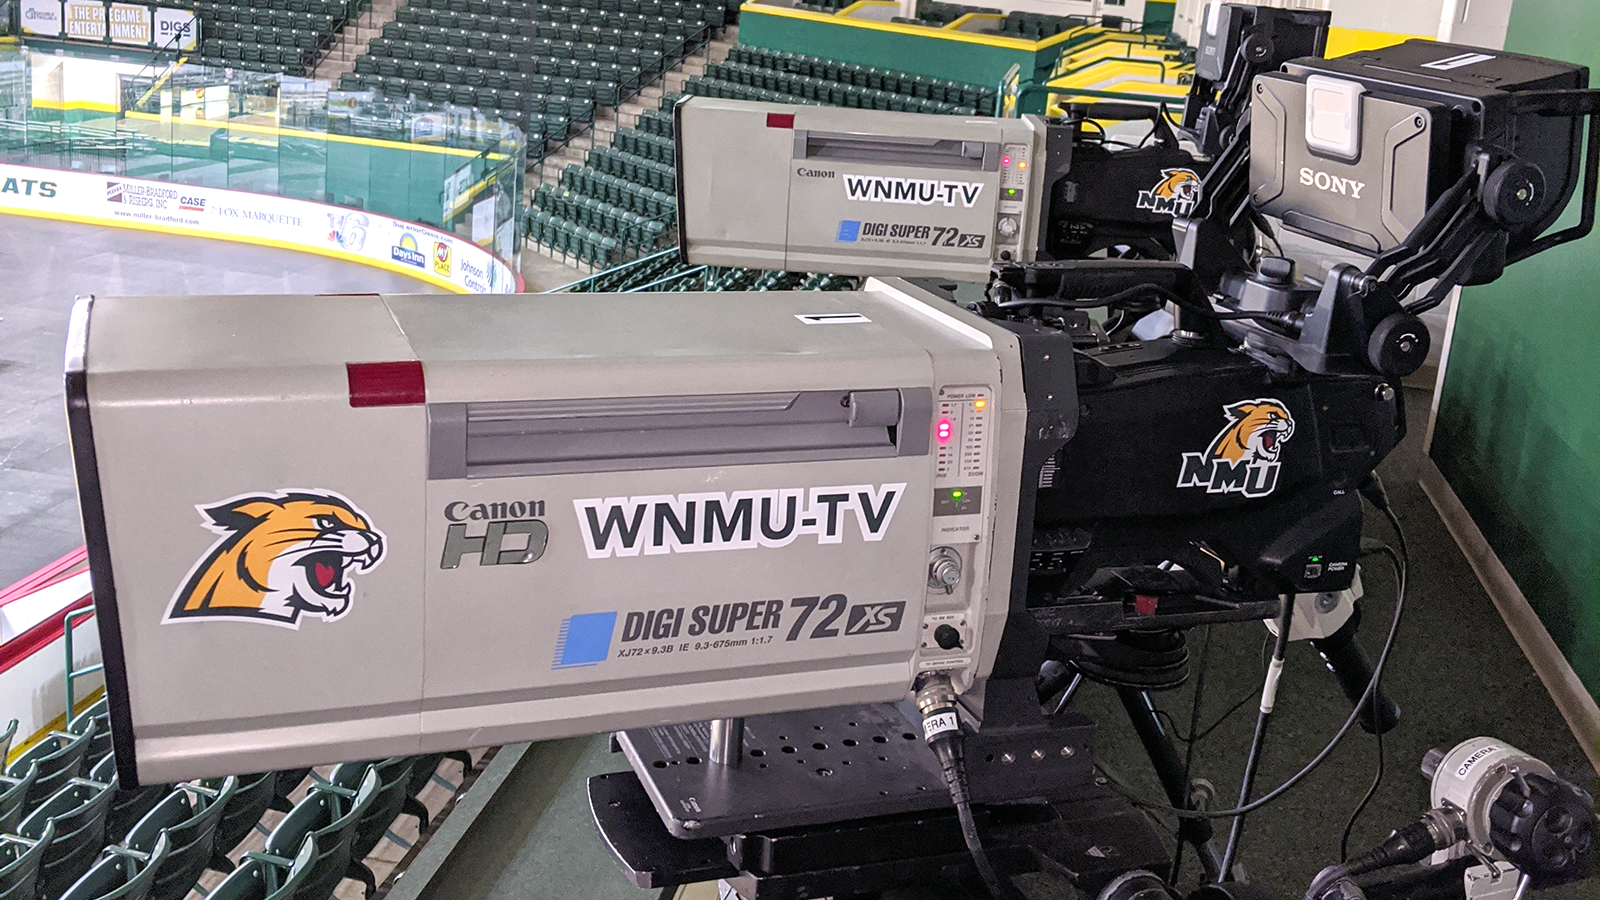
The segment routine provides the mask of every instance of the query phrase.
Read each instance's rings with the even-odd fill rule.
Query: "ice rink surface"
[[[83,544],[64,419],[62,364],[69,314],[75,295],[113,296],[271,293],[434,292],[425,282],[375,268],[311,254],[224,241],[12,216],[0,216],[0,437],[0,587],[8,585]]]

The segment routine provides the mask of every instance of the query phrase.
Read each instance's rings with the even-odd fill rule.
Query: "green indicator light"
[[[1313,556],[1309,558],[1311,563],[1319,563],[1323,557],[1319,556]]]
[[[951,499],[958,499],[963,496],[963,492],[959,490],[955,490],[951,492]]]
[[[1017,189],[1008,189],[1007,192],[1008,196],[1013,196],[1017,193]]]

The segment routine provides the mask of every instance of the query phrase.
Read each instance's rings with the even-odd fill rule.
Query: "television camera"
[[[590,804],[604,841],[637,885],[654,888],[721,878],[743,899],[1014,896],[1010,875],[1043,870],[1096,900],[1169,900],[1171,852],[1134,800],[1093,777],[1094,723],[1069,703],[1085,679],[1116,687],[1205,874],[1192,900],[1255,900],[1275,895],[1236,876],[1242,822],[1317,766],[1352,727],[1387,731],[1400,715],[1379,684],[1404,604],[1405,556],[1362,539],[1363,498],[1394,521],[1374,468],[1404,435],[1400,382],[1427,352],[1418,314],[1453,285],[1491,281],[1505,265],[1588,233],[1596,197],[1596,99],[1580,66],[1420,41],[1331,61],[1307,57],[1268,66],[1274,18],[1228,6],[1208,20],[1207,40],[1228,46],[1196,86],[1189,157],[1210,161],[1164,242],[1113,229],[1064,250],[1057,223],[1082,214],[1071,157],[1095,142],[1087,118],[962,119],[698,99],[677,106],[681,242],[687,260],[874,275],[859,291],[791,294],[645,294],[478,298],[470,305],[431,297],[84,298],[75,309],[67,362],[68,409],[122,784],[608,731],[631,769],[590,780]],[[1588,876],[1594,803],[1535,758],[1480,738],[1429,758],[1434,808],[1381,845],[1317,876],[1309,900],[1421,896],[1417,884],[1454,886],[1473,900]],[[1151,694],[1186,680],[1192,626],[1266,620],[1276,636],[1238,806],[1221,810],[1197,787],[1155,712]],[[1254,778],[1289,642],[1318,649],[1353,705],[1330,747],[1286,784],[1255,797]],[[1393,552],[1402,595],[1377,660],[1358,649],[1360,559]],[[1287,229],[1372,256],[1317,278],[1271,245],[1270,216]],[[955,304],[940,282],[984,278],[982,297]],[[1549,232],[1581,183],[1581,223]],[[1232,823],[1218,849],[1212,822]]]

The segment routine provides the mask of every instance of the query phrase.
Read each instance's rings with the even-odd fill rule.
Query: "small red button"
[[[1134,599],[1134,604],[1136,613],[1143,616],[1151,616],[1156,614],[1158,606],[1158,598],[1154,596],[1144,595],[1136,595]]]

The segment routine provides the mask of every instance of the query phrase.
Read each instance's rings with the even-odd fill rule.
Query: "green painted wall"
[[[1591,692],[1600,693],[1600,277],[1600,234],[1514,265],[1498,283],[1464,291],[1457,316],[1432,452],[1435,461]],[[1512,9],[1506,49],[1584,64],[1600,72],[1600,25],[1591,0],[1517,0]],[[1570,209],[1563,226],[1577,218]]]
[[[1142,30],[1148,34],[1169,34],[1175,17],[1176,2],[1161,2],[1161,0],[1147,0],[1144,9]]]
[[[996,85],[1014,63],[1020,66],[1023,80],[1038,80],[1060,54],[1054,47],[1042,53],[956,40],[943,40],[917,35],[762,13],[746,8],[739,20],[739,41],[744,44],[874,66],[973,84]]]

